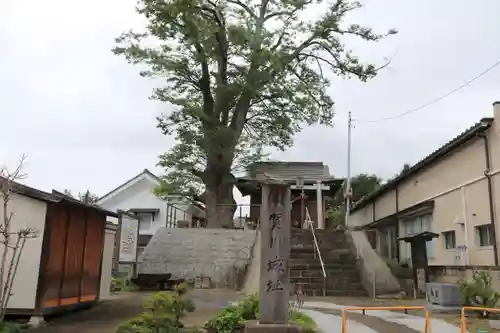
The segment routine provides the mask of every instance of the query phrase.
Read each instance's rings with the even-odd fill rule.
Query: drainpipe
[[[467,203],[466,189],[465,187],[461,187],[462,204],[463,214],[464,235],[465,254],[465,261],[464,265],[468,265],[469,263],[469,249],[468,234],[469,228],[468,230]]]
[[[499,265],[498,250],[497,246],[496,227],[495,218],[494,203],[492,185],[492,181],[490,173],[491,169],[490,151],[489,146],[489,141],[487,135],[483,133],[480,133],[479,136],[483,138],[484,142],[486,163],[486,169],[484,173],[487,179],[488,192],[490,219],[493,241],[494,261],[494,265],[497,266]]]
[[[395,206],[396,214],[399,212],[399,193],[397,185],[395,188]],[[399,263],[400,260],[400,246],[399,241],[396,240],[396,258]],[[396,239],[400,237],[399,230],[399,219],[396,215],[396,226],[395,231],[396,235]]]
[[[378,254],[379,253],[380,247],[380,233],[379,228],[375,228],[375,250]],[[372,222],[375,222],[376,220],[375,199],[374,201],[373,199],[372,206]],[[359,258],[359,255],[358,256]]]
[[[469,224],[467,220],[467,194],[465,191],[465,186],[464,186],[460,188],[460,191],[462,195],[462,211],[464,222],[464,233],[465,257],[465,261],[464,265],[468,266],[469,262]]]

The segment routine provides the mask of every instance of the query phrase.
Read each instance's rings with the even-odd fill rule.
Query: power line
[[[499,65],[500,65],[500,59],[496,63],[489,67],[479,74],[473,78],[467,81],[463,84],[447,93],[438,97],[415,108],[394,116],[387,117],[378,119],[369,120],[357,119],[353,119],[353,121],[360,122],[373,123],[380,122],[397,119],[405,116],[412,113],[423,109],[448,97],[454,93],[462,89],[475,81]]]

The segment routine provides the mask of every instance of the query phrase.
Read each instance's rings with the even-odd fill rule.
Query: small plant
[[[15,323],[7,322],[6,323],[5,321],[0,323],[0,333],[20,333],[21,331],[21,329],[19,325]]]
[[[184,282],[183,282],[181,283],[180,283],[175,286],[175,291],[178,293],[176,294],[182,295],[186,294],[188,290],[188,284]]]
[[[114,333],[171,333],[178,332],[183,326],[181,319],[185,316],[186,312],[191,312],[195,310],[194,303],[189,299],[184,298],[179,292],[158,292],[153,295],[144,305],[145,312],[127,321],[119,326]]]
[[[236,306],[232,306],[225,309],[215,318],[209,321],[205,324],[205,328],[211,331],[219,333],[232,333],[239,329],[243,328],[246,321],[243,317],[241,307]]]
[[[249,296],[238,303],[238,305],[229,307],[225,309],[215,318],[209,321],[205,324],[205,328],[210,332],[211,331],[217,333],[233,333],[242,329],[247,321],[259,319],[259,300],[258,295],[254,294]],[[289,310],[289,321],[302,327],[304,333],[315,333],[318,331],[315,321],[309,316],[296,310]]]
[[[179,293],[165,292],[160,292],[155,294],[148,300],[144,306],[144,308],[149,310],[151,313],[159,315],[165,315],[166,314],[172,317],[173,322],[176,327],[183,327],[181,322],[181,318],[185,316],[186,312],[193,312],[195,309],[194,303],[188,299],[183,299]]]
[[[460,291],[462,303],[463,305],[489,308],[494,308],[500,299],[500,294],[495,291],[492,287],[492,279],[489,272],[484,271],[480,272],[478,271],[474,273],[472,281],[460,281]],[[489,316],[489,313],[485,311],[481,311],[480,316],[485,318]]]
[[[238,306],[241,311],[242,318],[245,320],[250,320],[257,319],[259,314],[259,299],[257,294],[253,294],[244,299],[245,300],[240,301]]]
[[[0,250],[2,254],[0,258],[0,326],[2,333],[16,332],[16,326],[5,322],[4,318],[9,305],[10,298],[13,294],[13,288],[20,263],[27,241],[39,237],[39,231],[32,228],[22,228],[21,225],[27,222],[15,220],[16,211],[10,207],[10,202],[13,198],[14,192],[18,182],[26,177],[22,170],[26,157],[24,154],[20,160],[17,166],[14,170],[8,170],[7,167],[0,167],[0,211],[2,212],[0,218]]]
[[[299,311],[301,308],[304,302],[302,298],[303,294],[301,285],[295,285],[293,294],[291,294],[291,297],[288,310],[291,311]]]
[[[299,325],[302,329],[303,333],[316,333],[318,329],[316,323],[311,317],[306,314],[302,312],[296,311],[290,311],[289,314],[289,318],[290,322]]]
[[[114,277],[111,282],[111,284],[110,288],[112,292],[131,292],[136,291],[139,289],[138,288],[135,284],[131,282],[131,278],[129,277]]]

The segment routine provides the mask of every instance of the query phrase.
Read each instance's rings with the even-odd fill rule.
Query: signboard
[[[120,220],[121,220],[120,239],[119,258],[119,262],[135,263],[137,260],[138,234],[139,223],[138,219],[122,214]]]

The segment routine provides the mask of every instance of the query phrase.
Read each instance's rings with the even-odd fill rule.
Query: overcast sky
[[[171,147],[173,140],[160,134],[156,127],[156,117],[165,107],[147,99],[153,85],[137,75],[137,69],[112,54],[113,38],[129,28],[141,26],[142,20],[134,11],[135,0],[95,0],[79,1],[57,0],[27,0],[23,1],[2,1],[0,5],[0,138],[0,162],[13,166],[21,153],[28,153],[26,184],[45,190],[69,188],[75,192],[89,189],[100,196],[146,168],[161,174],[155,166],[158,155]],[[496,0],[377,0],[365,0],[366,7],[352,16],[352,20],[382,30],[397,28],[401,33],[375,45],[356,43],[353,47],[368,59],[380,61],[395,54],[389,69],[385,69],[377,78],[365,84],[354,81],[335,80],[331,88],[331,95],[337,103],[337,119],[335,128],[312,127],[297,136],[295,146],[289,151],[273,155],[275,159],[302,161],[324,161],[336,177],[346,174],[347,112],[350,108],[357,119],[376,119],[394,115],[415,107],[451,90],[484,70],[500,59],[500,1]],[[500,99],[500,66],[476,82],[446,99],[423,110],[397,120],[375,123],[356,122],[353,131],[352,169],[354,174],[361,172],[375,173],[385,178],[392,176],[406,163],[413,164],[484,116],[492,116],[492,102]]]

